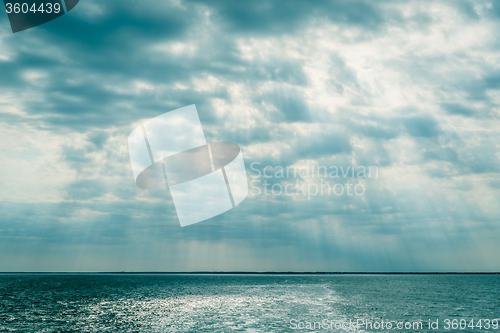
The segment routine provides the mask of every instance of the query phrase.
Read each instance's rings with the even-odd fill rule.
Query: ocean
[[[500,332],[498,321],[500,317],[500,275],[257,275],[116,274],[0,274],[0,332],[348,332]]]

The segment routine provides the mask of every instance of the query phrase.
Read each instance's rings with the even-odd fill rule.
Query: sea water
[[[239,275],[235,275],[69,274],[0,274],[0,332],[271,332],[500,332],[497,321],[500,317],[500,275]]]

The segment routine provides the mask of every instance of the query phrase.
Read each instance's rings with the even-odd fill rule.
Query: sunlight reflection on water
[[[230,275],[7,275],[0,275],[0,331],[64,331],[101,332],[105,330],[116,332],[290,332],[290,319],[305,321],[320,321],[324,319],[336,321],[346,321],[362,318],[373,320],[422,320],[464,317],[469,318],[498,318],[500,307],[499,277],[494,275],[439,275],[330,275],[306,276]]]

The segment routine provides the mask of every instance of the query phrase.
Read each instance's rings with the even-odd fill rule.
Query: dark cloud
[[[465,78],[463,78],[455,83],[457,90],[461,91],[467,94],[469,100],[473,102],[481,101],[485,102],[491,106],[495,105],[491,100],[491,98],[488,94],[489,91],[499,90],[500,86],[500,76],[496,73],[491,74],[489,69],[487,69],[488,73],[479,79],[477,79],[475,75],[471,75]]]
[[[439,147],[441,148],[430,150],[428,150],[424,151],[423,155],[424,159],[429,160],[435,160],[446,161],[454,163],[458,162],[459,159],[458,154],[455,149],[454,149],[450,147]]]
[[[307,79],[303,71],[301,62],[285,59],[280,59],[272,58],[267,60],[259,62],[258,61],[245,64],[247,68],[246,71],[254,74],[248,78],[260,80],[282,82],[288,83],[293,85],[304,86],[307,84]]]
[[[278,110],[279,114],[273,114],[272,116],[276,122],[311,122],[311,117],[309,108],[300,91],[296,90],[278,90],[271,93],[268,93],[256,98],[256,102],[264,106],[263,104],[271,104]]]
[[[469,18],[474,20],[478,20],[480,17],[474,7],[474,3],[470,1],[464,0],[466,1],[454,1],[453,5],[463,14],[465,15]]]
[[[470,109],[459,104],[446,104],[448,103],[440,105],[450,114],[455,115],[459,115],[468,117],[472,117],[477,114],[474,110]]]
[[[409,3],[411,16],[402,15],[397,2],[335,1],[183,1],[176,3],[132,0],[101,2],[88,0],[60,19],[23,33],[0,35],[0,66],[1,108],[9,106],[8,97],[15,96],[17,113],[0,113],[0,119],[10,126],[26,124],[64,138],[77,136],[79,140],[58,142],[55,161],[68,183],[46,186],[52,190],[58,186],[62,196],[59,203],[1,202],[0,248],[29,257],[36,251],[54,251],[66,254],[78,251],[110,257],[108,265],[120,258],[132,266],[147,262],[150,267],[159,267],[158,256],[168,252],[167,269],[186,267],[186,248],[201,249],[214,259],[207,261],[215,267],[239,248],[253,260],[290,265],[291,260],[303,260],[297,267],[316,259],[319,267],[337,267],[331,263],[333,257],[357,263],[348,267],[390,267],[383,262],[392,261],[397,268],[418,266],[407,262],[416,257],[454,254],[480,246],[470,236],[497,238],[497,211],[471,199],[480,186],[466,176],[473,174],[493,189],[499,189],[496,174],[500,173],[494,124],[496,104],[494,94],[500,87],[498,71],[482,57],[460,51],[448,55],[425,47],[432,27],[449,37],[449,31],[433,24],[444,24],[445,17]],[[234,142],[255,155],[244,162],[278,166],[313,160],[320,164],[347,167],[354,164],[379,166],[381,180],[367,180],[364,198],[338,197],[249,197],[233,210],[202,223],[180,229],[169,190],[147,191],[134,185],[125,141],[134,123],[189,104],[196,104],[208,139]],[[490,24],[472,1],[444,2],[451,11],[457,10],[461,20]],[[278,40],[297,37],[298,45],[279,51],[258,39]],[[303,33],[311,30],[335,36],[325,41],[306,40]],[[314,64],[322,64],[325,88],[316,80]],[[459,115],[474,123],[469,133],[453,122],[462,120]],[[321,88],[335,102],[321,110]],[[387,77],[402,91],[385,92]],[[410,104],[404,109],[379,104],[381,98],[397,105]],[[412,89],[430,93],[417,96],[421,102],[412,102]],[[258,45],[247,55],[241,45],[254,42]],[[376,43],[381,44],[382,61],[372,52]],[[20,142],[17,161],[23,161],[25,148]],[[397,45],[398,33],[413,37]],[[498,6],[493,3],[486,16],[494,17]],[[435,267],[435,259],[427,261],[422,267]],[[433,115],[429,105],[445,110]],[[189,50],[177,53],[176,42]],[[286,249],[287,255],[275,254],[280,247]],[[306,49],[310,44],[317,47],[316,54]],[[271,179],[269,185],[280,184],[283,180]],[[230,122],[242,113],[244,121]],[[424,45],[423,50],[413,48],[415,43]],[[200,257],[189,252],[194,263]],[[255,154],[256,145],[266,146]],[[245,110],[231,106],[245,104]],[[68,254],[67,263],[76,261]],[[0,16],[0,24],[9,24]],[[230,109],[230,115],[219,113]]]
[[[219,130],[216,136],[210,135],[210,139],[207,141],[215,141],[219,140],[236,143],[240,145],[245,145],[252,144],[260,142],[270,142],[273,138],[276,139],[276,131],[269,127],[258,127],[256,128],[247,128],[225,129]],[[215,140],[210,140],[212,138]]]
[[[226,0],[219,1],[195,1],[214,9],[219,21],[231,32],[261,34],[293,33],[312,18],[323,18],[337,23],[373,29],[377,29],[384,21],[383,14],[377,6],[365,1],[317,1],[313,3],[303,0],[295,0],[284,2],[276,0],[268,1],[261,0],[242,3],[236,3]]]
[[[82,180],[73,183],[69,185],[67,189],[67,193],[70,198],[74,200],[86,200],[93,199],[101,197],[107,193],[106,187],[102,181],[90,180]]]
[[[391,117],[371,116],[368,117],[364,116],[351,117],[348,110],[337,120],[344,124],[351,132],[357,135],[376,139],[389,140],[396,138],[405,133],[415,138],[431,138],[436,137],[443,133],[437,120],[428,114],[424,114],[416,110],[408,110],[403,113],[410,113],[406,116],[395,116]]]
[[[299,138],[296,144],[293,148],[295,157],[298,159],[314,158],[330,156],[342,153],[349,153],[352,151],[352,147],[348,133],[342,132],[337,132],[332,127],[332,132],[325,131],[325,132],[314,133],[314,135]]]
[[[419,115],[417,116],[413,116],[403,119],[403,123],[409,135],[415,138],[429,138],[438,136],[441,132],[439,125],[436,120],[432,117],[427,115]]]
[[[338,121],[341,121],[349,130],[349,131],[358,135],[378,139],[389,140],[398,137],[402,133],[403,129],[401,125],[399,124],[397,119],[390,118],[376,117],[372,116],[370,117],[358,116],[354,118],[348,116],[348,110]]]
[[[109,133],[107,133],[103,131],[97,131],[89,133],[88,137],[90,142],[94,144],[96,148],[101,149],[102,149],[104,144],[107,140],[109,137]]]
[[[441,166],[437,168],[433,167],[427,171],[432,177],[443,178],[450,178],[455,176],[473,174],[496,173],[500,172],[499,162],[497,158],[490,153],[492,148],[490,147],[481,147],[472,152],[462,146],[461,148],[459,143],[455,143],[456,147],[442,147],[434,149],[429,149],[423,152],[423,157],[424,161],[439,161],[448,162],[449,164]]]
[[[73,168],[77,170],[81,170],[84,166],[85,164],[89,164],[92,160],[87,155],[87,151],[83,148],[75,148],[68,146],[67,146],[63,148],[63,150],[62,154],[64,161],[65,161],[71,164]]]

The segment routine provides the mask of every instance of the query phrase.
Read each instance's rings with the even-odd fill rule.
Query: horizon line
[[[378,272],[374,271],[360,272],[361,271],[353,272],[316,271],[31,271],[17,272],[0,272],[0,274],[113,274],[132,275],[136,274],[163,275],[486,275],[498,275],[500,272],[410,272]]]

